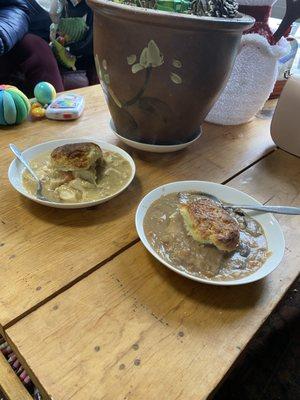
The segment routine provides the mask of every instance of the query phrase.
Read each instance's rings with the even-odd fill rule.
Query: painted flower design
[[[107,85],[109,85],[110,82],[109,75],[107,72],[107,62],[104,58],[101,65],[99,61],[98,55],[95,56],[95,57],[95,64],[99,80]]]
[[[103,58],[102,63],[100,63],[98,55],[96,53],[95,60],[95,65],[99,80],[105,94],[107,95],[109,94],[119,108],[123,107],[121,103],[109,85],[110,83],[110,77],[108,71],[107,61]]]
[[[147,105],[148,109],[151,103],[153,108],[157,107],[158,100],[145,97],[145,93],[152,75],[153,68],[159,67],[164,64],[164,57],[154,40],[150,40],[145,48],[141,52],[139,59],[136,54],[127,55],[127,63],[131,68],[132,73],[135,74],[144,69],[145,80],[140,89],[129,99],[120,100],[111,87],[111,78],[109,72],[109,64],[105,58],[100,59],[96,53],[95,57],[95,65],[102,88],[107,98],[113,101],[118,108],[126,109],[131,106],[137,104],[141,107]],[[172,67],[175,68],[176,72],[172,71],[168,74],[171,82],[177,85],[181,85],[183,81],[179,73],[183,63],[175,57],[171,62]]]
[[[163,56],[160,51],[154,40],[150,40],[147,46],[142,51],[139,60],[139,62],[132,65],[132,73],[136,73],[141,70],[151,67],[158,67],[162,65],[164,61]],[[133,56],[128,57],[128,64],[130,65],[132,60],[135,58],[135,55],[131,55]]]

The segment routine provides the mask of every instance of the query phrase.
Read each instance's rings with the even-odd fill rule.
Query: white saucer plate
[[[114,125],[112,121],[110,121],[110,127],[112,131],[120,141],[132,148],[143,151],[155,153],[167,153],[176,152],[182,150],[186,148],[199,139],[202,134],[202,131],[200,130],[199,134],[192,140],[188,142],[174,145],[159,145],[143,143],[131,140],[124,137],[117,133],[115,129]]]

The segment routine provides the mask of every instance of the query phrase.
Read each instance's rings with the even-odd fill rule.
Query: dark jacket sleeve
[[[18,41],[22,39],[24,35],[28,32],[29,20],[28,9],[25,0],[1,0],[0,3],[0,56],[4,54],[10,50]]]

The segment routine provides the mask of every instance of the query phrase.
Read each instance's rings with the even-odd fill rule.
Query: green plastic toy
[[[34,95],[36,99],[40,104],[44,105],[49,104],[55,99],[56,95],[56,91],[52,84],[45,82],[42,81],[37,84],[34,89]]]
[[[75,17],[73,18],[61,18],[59,22],[57,30],[60,35],[60,36],[64,37],[65,41],[65,45],[66,44],[73,42],[80,41],[84,39],[88,26],[87,26],[84,18],[79,17]]]
[[[63,66],[69,69],[71,69],[76,70],[75,65],[76,61],[76,57],[73,55],[63,46],[56,40],[52,40],[52,48],[58,62]]]

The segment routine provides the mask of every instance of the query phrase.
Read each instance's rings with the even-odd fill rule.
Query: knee
[[[49,47],[46,41],[38,36],[30,33],[27,33],[19,43],[19,45],[26,49],[29,52],[34,52],[45,49],[47,47]]]
[[[19,57],[24,59],[24,61],[28,59],[34,59],[38,60],[40,64],[49,65],[49,62],[55,62],[55,60],[51,50],[47,42],[43,39],[36,35],[30,34],[26,34],[23,38],[18,44],[16,49],[15,49]]]

